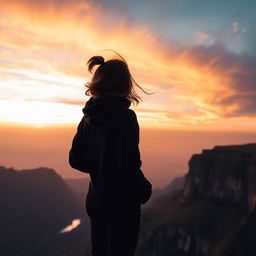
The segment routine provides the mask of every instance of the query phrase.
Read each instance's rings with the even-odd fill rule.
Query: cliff
[[[164,256],[171,255],[194,256],[252,256],[256,255],[256,236],[255,225],[256,221],[255,198],[255,193],[256,181],[255,177],[256,167],[256,144],[249,144],[245,145],[223,146],[217,146],[210,150],[203,150],[201,154],[196,154],[192,156],[189,162],[189,169],[185,179],[185,183],[182,189],[174,195],[172,194],[167,194],[155,200],[143,213],[141,228],[141,232],[138,249],[137,256]]]
[[[199,197],[215,198],[219,199],[228,200],[241,204],[246,204],[250,210],[254,209],[256,202],[256,144],[248,144],[244,145],[224,146],[217,146],[210,150],[203,150],[201,154],[194,154],[189,162],[189,170],[186,177],[183,195],[183,201],[188,202]]]

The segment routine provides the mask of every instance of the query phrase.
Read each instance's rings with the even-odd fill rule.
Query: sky
[[[2,146],[2,158],[0,164],[17,168],[29,168],[44,165],[55,168],[66,177],[79,177],[72,173],[66,162],[66,156],[77,125],[82,116],[82,108],[89,97],[84,95],[85,89],[84,84],[90,80],[91,76],[87,70],[86,63],[89,58],[95,55],[102,55],[106,60],[115,57],[108,49],[112,49],[120,53],[127,61],[132,74],[138,84],[154,94],[148,95],[136,88],[143,101],[138,105],[131,106],[136,112],[141,129],[141,147],[145,170],[154,178],[159,186],[166,184],[173,175],[184,173],[187,169],[187,162],[193,152],[199,152],[204,147],[211,147],[217,144],[255,142],[256,114],[256,2],[252,0],[157,0],[123,0],[119,1],[107,0],[21,0],[4,1],[0,0],[0,126]]]
[[[0,122],[43,126],[51,124],[75,124],[81,117],[81,108],[88,99],[84,94],[84,83],[91,78],[86,69],[86,62],[93,55],[102,55],[107,59],[113,57],[112,53],[101,50],[108,49],[116,50],[125,57],[136,81],[154,94],[150,95],[144,94],[138,89],[143,101],[139,106],[132,106],[136,111],[143,127],[170,129],[219,129],[254,130],[256,123],[255,115],[256,99],[255,95],[256,67],[256,20],[255,16],[256,6],[255,1],[226,1],[185,0],[155,1],[128,1],[46,0],[42,1],[22,0],[0,1]]]

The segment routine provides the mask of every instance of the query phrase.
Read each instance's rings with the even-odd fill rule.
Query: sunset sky
[[[125,0],[119,1],[103,0],[13,0],[11,1],[0,1],[0,125],[5,132],[10,126],[14,130],[21,126],[38,129],[43,133],[50,127],[56,126],[58,131],[68,127],[75,127],[82,115],[81,109],[88,99],[84,94],[84,83],[91,78],[86,69],[86,62],[92,55],[101,55],[108,59],[114,55],[102,49],[113,49],[120,53],[127,61],[134,78],[143,87],[155,93],[149,96],[137,90],[144,101],[137,106],[131,105],[136,112],[142,129],[173,131],[255,132],[256,125],[256,2],[252,0],[217,0],[213,1],[199,0]],[[73,133],[69,132],[69,140]]]

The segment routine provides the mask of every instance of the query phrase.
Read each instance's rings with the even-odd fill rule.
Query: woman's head
[[[134,85],[138,86],[140,89],[146,93],[134,80],[131,75],[126,60],[118,54],[119,58],[116,58],[105,61],[102,56],[94,56],[87,61],[89,73],[91,72],[95,66],[98,66],[93,75],[91,81],[86,84],[87,89],[85,93],[86,95],[96,97],[103,97],[108,95],[123,96],[134,102],[138,104],[141,99],[134,89]]]

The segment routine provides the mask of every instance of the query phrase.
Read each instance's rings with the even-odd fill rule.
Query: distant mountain
[[[155,255],[160,256],[178,255],[187,256],[256,256],[256,212],[255,208],[256,188],[256,144],[241,145],[217,146],[210,150],[203,150],[201,154],[193,155],[189,163],[189,170],[186,176],[183,190],[175,194],[171,193],[162,195],[152,202],[151,206],[144,209],[141,225],[141,231],[137,254],[137,256],[151,256]]]
[[[145,206],[145,207],[149,207],[154,201],[160,197],[164,196],[165,195],[169,195],[177,193],[177,192],[182,190],[184,186],[185,180],[185,176],[181,176],[183,177],[177,177],[172,180],[170,184],[163,188],[159,189],[155,189],[152,191],[152,195],[150,199]]]
[[[76,198],[78,200],[82,207],[84,207],[85,203],[86,196],[88,189],[90,180],[89,176],[88,178],[76,179],[69,179],[65,178],[64,180],[65,182],[72,191]]]
[[[86,195],[88,188],[90,180],[89,176],[88,178],[75,179],[65,178],[64,180],[67,185],[75,192],[79,194],[81,194]]]
[[[22,255],[27,256],[31,255],[42,256],[50,255],[62,248],[68,247],[80,240],[84,242],[85,248],[89,241],[89,225],[86,220],[85,211],[77,201],[69,187],[53,169],[45,168],[39,168],[31,170],[24,170],[18,171],[11,168],[6,168],[2,166],[0,169],[0,223],[1,230],[0,235],[0,255],[7,256],[11,255],[20,256]],[[81,224],[72,231],[64,233],[59,233],[62,229],[71,224],[73,219],[81,219]]]

